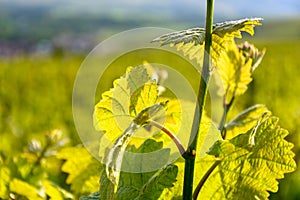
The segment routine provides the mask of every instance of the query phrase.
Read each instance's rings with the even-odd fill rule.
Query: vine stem
[[[210,77],[210,51],[212,43],[212,32],[213,20],[214,0],[207,0],[206,19],[205,47],[204,57],[203,64],[200,81],[199,90],[197,96],[197,102],[193,122],[192,128],[190,136],[189,146],[187,150],[184,155],[185,161],[184,181],[183,190],[183,200],[192,200],[193,196],[194,167],[195,165],[197,142],[199,132],[200,122],[201,120],[208,88],[208,84]]]

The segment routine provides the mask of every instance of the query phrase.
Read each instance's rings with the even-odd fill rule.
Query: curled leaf
[[[261,25],[262,18],[247,18],[243,19],[217,23],[213,25],[212,38],[212,49],[211,56],[214,62],[217,62],[218,59],[226,45],[226,41],[230,41],[235,38],[242,38],[241,32],[246,32],[253,36],[254,32],[254,27],[260,25]],[[151,42],[160,42],[161,45],[165,45],[176,46],[178,51],[179,50],[181,51],[191,59],[196,59],[197,63],[201,65],[202,63],[204,47],[205,35],[205,28],[193,28],[185,30],[178,31],[163,35],[155,39]]]
[[[252,106],[238,114],[235,118],[231,120],[226,124],[225,123],[226,135],[226,139],[230,139],[238,135],[238,134],[245,133],[253,127],[262,116],[265,113],[270,113],[266,106],[261,104],[257,104],[257,105]]]
[[[149,124],[151,120],[153,120],[152,116],[155,116],[163,110],[163,104],[159,103],[160,104],[155,104],[152,106],[148,107],[143,110],[134,118],[132,122],[129,126],[124,132],[114,143],[108,154],[106,164],[106,172],[108,177],[113,184],[118,185],[122,162],[124,156],[125,150],[134,134],[139,128]]]

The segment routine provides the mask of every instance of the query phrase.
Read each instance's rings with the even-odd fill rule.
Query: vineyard
[[[98,182],[100,175],[100,171],[97,160],[90,156],[88,152],[80,146],[80,141],[73,122],[72,113],[72,95],[73,85],[77,71],[84,57],[68,55],[63,57],[59,56],[30,56],[2,58],[0,62],[0,167],[0,198],[6,199],[8,196],[13,199],[22,199],[22,195],[30,199],[46,199],[47,196],[53,199],[76,199],[80,197],[97,191],[99,187]],[[256,44],[260,49],[264,47],[268,50],[260,66],[254,73],[254,79],[245,95],[237,99],[233,106],[232,111],[233,116],[250,106],[256,104],[266,104],[271,112],[276,116],[280,116],[279,124],[286,128],[290,133],[287,140],[294,143],[293,151],[296,155],[296,162],[300,162],[300,140],[299,136],[300,118],[300,98],[299,94],[300,86],[300,70],[299,51],[300,40],[265,41],[257,39]],[[287,175],[280,181],[278,193],[271,194],[270,199],[297,199],[300,195],[298,188],[300,187],[300,174],[299,170]],[[108,80],[101,85],[102,90],[96,98],[96,103],[100,98],[100,94],[112,87],[112,81],[124,73],[127,66],[145,62],[133,57]],[[186,74],[192,80],[192,74]]]

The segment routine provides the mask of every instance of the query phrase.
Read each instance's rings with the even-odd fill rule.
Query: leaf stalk
[[[195,199],[197,199],[200,192],[204,184],[210,175],[214,170],[221,162],[220,160],[219,160],[215,162],[208,170],[199,182],[195,190],[193,195],[193,199],[197,200]]]
[[[151,120],[150,123],[152,125],[158,128],[168,135],[173,141],[176,145],[181,155],[184,155],[185,151],[185,150],[179,139],[169,130],[162,125],[155,121]]]
[[[224,95],[223,108],[223,112],[221,120],[219,125],[219,129],[221,133],[222,138],[225,139],[226,137],[226,132],[225,125],[228,113],[233,103],[235,98],[233,96],[229,103],[226,103],[226,94]]]

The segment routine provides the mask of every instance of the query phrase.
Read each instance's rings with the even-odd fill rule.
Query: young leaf
[[[118,171],[120,168],[122,157],[124,150],[129,143],[139,146],[145,140],[137,137],[132,137],[133,133],[137,130],[139,135],[142,135],[148,137],[154,136],[157,140],[166,141],[166,145],[172,140],[165,134],[159,134],[159,130],[156,128],[152,129],[149,123],[151,120],[162,124],[166,128],[177,133],[182,124],[180,124],[181,117],[180,113],[183,105],[176,100],[170,100],[168,104],[166,104],[167,100],[159,96],[158,89],[158,85],[153,81],[150,78],[145,67],[141,66],[133,68],[129,68],[124,76],[114,82],[114,88],[109,91],[104,93],[102,100],[95,106],[94,121],[96,128],[105,131],[105,136],[101,140],[100,150],[100,154],[104,153],[107,146],[110,142],[114,143],[113,147],[108,155],[107,171],[111,181],[117,184],[118,180],[112,177],[117,177]],[[138,129],[140,126],[144,126],[149,125],[143,129]],[[122,92],[121,96],[116,92]]]
[[[158,92],[157,85],[151,81],[146,69],[142,66],[137,67],[128,69],[125,75],[115,81],[114,82],[114,88],[110,89],[109,91],[104,93],[100,102],[96,104],[94,114],[94,124],[96,129],[100,130],[105,131],[105,136],[111,141],[115,141],[123,132],[129,126],[133,119],[139,113],[145,108],[151,106],[157,102]]]
[[[213,24],[213,34],[217,35],[221,38],[225,38],[231,39],[235,37],[241,38],[241,32],[243,31],[248,33],[252,35],[254,34],[254,26],[257,25],[261,25],[260,20],[261,22],[262,18],[249,18],[251,19],[245,18],[247,19],[243,19]],[[171,44],[174,45],[181,43],[185,44],[189,43],[193,43],[195,45],[201,45],[204,43],[205,39],[205,29],[203,28],[192,28],[190,29],[184,30],[171,33],[163,35],[153,40],[153,42],[160,42],[162,46],[163,45]]]
[[[243,55],[238,49],[234,41],[232,41],[226,43],[226,49],[219,59],[217,65],[217,71],[220,77],[222,83],[219,83],[221,88],[225,90],[220,92],[221,95],[225,95],[225,104],[229,104],[234,97],[241,95],[247,90],[247,86],[252,80],[252,69],[251,71],[252,63],[252,59],[246,59]]]
[[[253,127],[262,116],[265,113],[270,113],[266,107],[265,105],[258,104],[251,107],[250,107],[239,114],[233,119],[226,124],[225,123],[226,135],[226,139],[230,139],[236,136],[241,133],[245,133]]]
[[[0,178],[1,176],[0,181],[0,198],[4,199],[8,197],[8,190],[9,184],[11,177],[10,178],[11,174],[11,173],[9,168],[5,166],[0,163]]]
[[[46,194],[50,197],[50,199],[60,200],[69,199],[74,199],[74,196],[72,194],[61,188],[57,185],[48,180],[44,180],[46,181],[43,181],[43,185],[45,189]]]
[[[258,50],[254,45],[249,43],[247,41],[237,46],[240,52],[242,52],[243,56],[246,58],[246,62],[251,59],[252,59],[251,73],[252,72],[258,67],[258,66],[262,60],[262,59],[264,56],[266,50],[264,49],[261,51]]]
[[[71,185],[71,189],[75,195],[80,195],[89,194],[93,192],[98,190],[99,186],[97,183],[100,177],[99,161],[94,158],[84,147],[69,147],[63,149],[58,153],[57,157],[65,161],[62,167],[62,171],[68,174],[67,183]]]
[[[264,115],[254,127],[246,133],[237,136],[229,140],[221,140],[215,143],[210,152],[210,154],[214,156],[221,161],[204,185],[200,193],[200,198],[205,199],[267,199],[269,195],[267,191],[276,192],[278,189],[278,183],[276,179],[280,179],[283,178],[285,173],[291,172],[296,169],[296,164],[293,158],[294,154],[291,150],[293,145],[284,139],[288,134],[288,132],[278,126],[278,118]]]
[[[205,40],[205,28],[193,28],[163,35],[153,40],[153,42],[159,42],[163,45],[168,45],[168,44],[172,46],[176,45],[178,50],[183,51],[184,55],[188,55],[191,60],[195,58],[198,64],[202,64],[203,53],[204,49],[203,44]],[[220,55],[222,50],[225,46],[225,42],[234,38],[242,38],[241,32],[246,32],[253,36],[254,32],[254,26],[261,25],[260,20],[261,22],[262,18],[249,18],[238,20],[218,23],[213,26],[212,37],[212,57],[215,63]]]
[[[230,40],[233,38],[240,38],[242,37],[241,32],[246,32],[253,36],[254,32],[254,26],[261,25],[260,21],[264,20],[261,18],[249,18],[251,19],[245,18],[247,19],[243,19],[237,20],[224,22],[215,24],[213,27],[213,34],[215,34],[222,38],[227,38]]]
[[[172,183],[175,182],[177,174],[174,174],[175,166],[168,166],[161,169],[153,172],[141,173],[135,173],[121,172],[119,184],[116,194],[114,194],[114,185],[108,178],[105,171],[103,171],[100,181],[100,193],[101,199],[105,200],[116,199],[142,199],[143,196],[147,199],[153,199],[153,197],[161,195],[162,190],[166,187],[172,187]],[[133,146],[127,147],[127,150],[134,153],[142,154],[146,154],[154,151],[161,150],[163,146],[162,142],[157,142],[151,139],[147,139],[138,149]],[[130,154],[134,156],[125,156],[122,165],[126,164],[128,168],[131,165],[138,165],[140,164],[145,166],[142,160],[139,161],[134,155],[136,154]],[[169,156],[169,151],[166,153],[161,154],[160,160],[167,160]],[[159,189],[153,192],[152,189],[155,186]],[[171,179],[173,182],[169,183]],[[154,160],[158,160],[155,157]]]
[[[42,196],[39,195],[39,193],[38,189],[28,183],[18,179],[14,178],[10,183],[9,185],[10,189],[10,191],[17,194],[25,197],[29,199],[30,200],[43,200]]]

